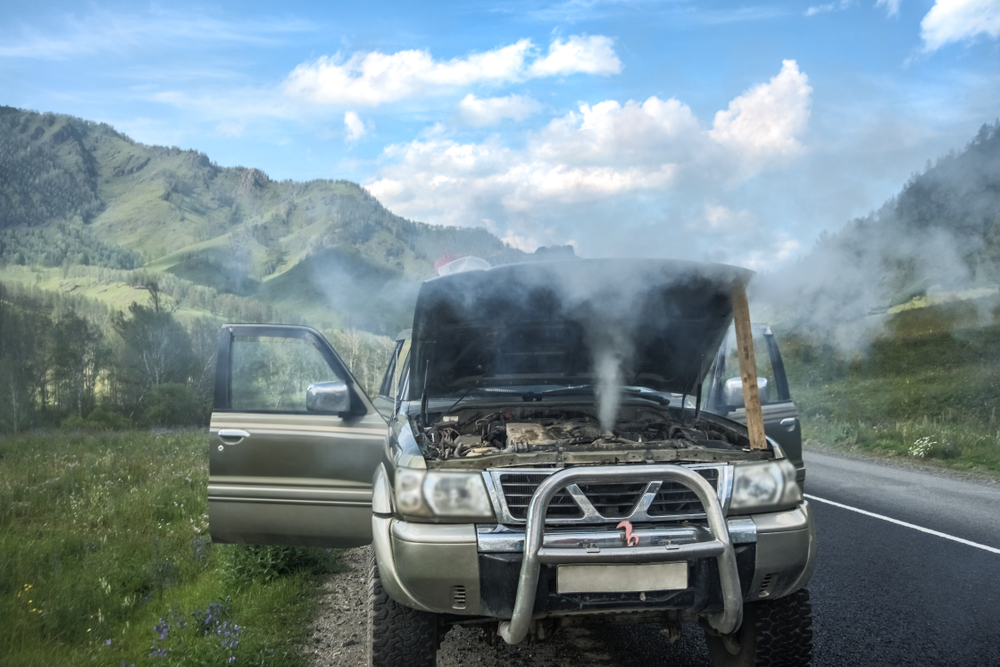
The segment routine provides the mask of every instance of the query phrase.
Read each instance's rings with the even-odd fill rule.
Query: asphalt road
[[[943,474],[811,451],[806,453],[807,477],[806,490],[817,517],[820,546],[818,568],[809,587],[814,604],[815,664],[819,667],[927,665],[935,667],[954,666],[1000,667],[1000,485]],[[439,665],[594,665],[704,667],[709,663],[700,630],[688,626],[681,641],[672,645],[654,626],[602,627],[574,630],[533,647],[488,646],[466,631],[450,633],[442,648]]]
[[[820,546],[818,568],[810,587],[814,605],[816,665],[1000,665],[1000,485],[807,451],[805,458],[807,470],[806,490],[816,513]],[[829,500],[914,525],[904,526],[823,502]],[[949,537],[923,532],[915,527],[941,532]]]

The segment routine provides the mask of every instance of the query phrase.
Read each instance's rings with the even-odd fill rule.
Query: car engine
[[[437,416],[429,426],[419,430],[421,448],[427,457],[439,460],[506,453],[643,448],[680,449],[684,448],[743,449],[749,446],[744,435],[703,419],[682,419],[669,411],[624,406],[612,430],[602,429],[596,413],[587,406],[571,407],[560,406],[551,408],[521,407],[486,410],[466,409]]]

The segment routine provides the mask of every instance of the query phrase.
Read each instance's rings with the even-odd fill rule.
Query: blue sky
[[[807,253],[819,235],[877,208],[929,161],[970,141],[980,126],[1000,117],[1000,0],[890,0],[730,3],[624,0],[398,3],[307,2],[299,0],[153,4],[6,0],[0,7],[0,104],[105,121],[140,142],[198,149],[222,166],[257,166],[274,179],[348,178],[369,188],[390,210],[411,219],[438,224],[484,226],[521,248],[572,242],[585,257],[629,254],[725,261],[765,270]]]

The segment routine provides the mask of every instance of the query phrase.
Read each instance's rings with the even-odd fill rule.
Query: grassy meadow
[[[298,665],[304,663],[295,651],[313,607],[316,577],[336,568],[336,554],[330,551],[212,544],[207,532],[207,434],[202,430],[154,432],[86,433],[40,432],[0,440],[0,625],[3,629],[0,664],[10,667],[25,665]]]
[[[1000,398],[1000,310],[995,296],[900,310],[890,316],[881,335],[862,351],[849,355],[786,332],[781,341],[792,393],[802,412],[804,439],[822,444],[889,457],[906,457],[956,469],[982,471],[1000,477],[1000,415],[996,414]]]

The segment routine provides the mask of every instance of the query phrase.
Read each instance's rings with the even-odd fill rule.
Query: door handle
[[[237,444],[245,438],[250,436],[249,432],[241,429],[220,429],[218,433],[219,437],[227,444]]]
[[[779,422],[780,426],[784,427],[790,432],[794,431],[797,422],[797,418],[784,418]]]

